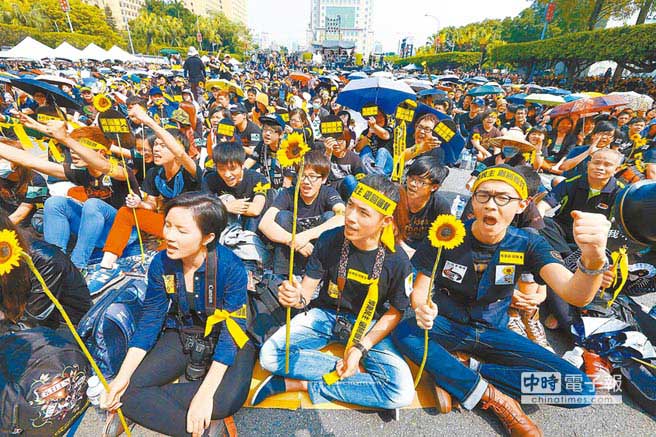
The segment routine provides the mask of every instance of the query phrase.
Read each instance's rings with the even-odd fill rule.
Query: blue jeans
[[[366,358],[361,361],[366,371],[328,385],[322,379],[323,375],[333,371],[337,362],[341,358],[318,351],[329,344],[339,342],[333,333],[336,317],[336,311],[314,308],[307,312],[296,315],[291,322],[289,375],[285,375],[285,327],[281,328],[265,342],[260,351],[260,363],[263,368],[275,374],[301,380],[308,381],[308,393],[314,404],[333,400],[370,407],[388,409],[398,408],[409,405],[414,397],[414,389],[412,377],[408,366],[395,347],[389,337],[382,340],[370,350]],[[352,323],[356,316],[341,314]]]
[[[364,160],[367,155],[374,161],[375,165],[375,173],[380,175],[391,176],[393,169],[393,156],[387,149],[382,147],[378,149],[375,155],[372,150],[369,146],[365,146],[360,152],[360,157]]]
[[[71,234],[77,235],[77,241],[71,255],[71,260],[76,267],[81,268],[86,267],[93,252],[94,248],[102,248],[104,244],[117,212],[115,208],[100,199],[92,198],[83,203],[73,199],[61,196],[55,196],[47,199],[44,205],[44,240],[59,247],[62,251],[66,252]]]
[[[501,329],[478,323],[464,324],[456,322],[443,316],[437,316],[429,335],[428,357],[425,368],[433,377],[437,386],[442,388],[459,400],[465,409],[472,409],[478,404],[488,385],[487,381],[507,394],[517,399],[521,398],[521,372],[559,372],[563,380],[561,396],[594,396],[594,386],[584,373],[563,359],[531,341],[505,328]],[[420,363],[424,352],[424,330],[418,327],[414,318],[402,321],[392,334],[394,342],[404,354],[416,363]],[[476,370],[465,367],[450,352],[464,352],[484,361]],[[569,390],[563,379],[566,375],[574,375],[581,383],[581,391]],[[563,407],[574,408],[588,406],[590,401],[579,404],[567,404]]]

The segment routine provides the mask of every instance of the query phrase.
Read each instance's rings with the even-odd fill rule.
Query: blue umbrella
[[[465,79],[464,82],[469,83],[483,84],[488,82],[488,79],[482,76],[475,76],[477,77],[473,77]]]
[[[368,75],[365,73],[361,71],[357,71],[352,73],[347,76],[347,79],[351,80],[364,79],[368,78]]]
[[[78,102],[71,96],[65,93],[59,88],[50,84],[33,79],[27,78],[17,78],[11,80],[11,85],[33,96],[35,92],[42,92],[47,96],[53,99],[57,106],[73,109],[81,112],[82,109]]]
[[[387,114],[393,114],[400,102],[407,99],[416,100],[415,92],[404,82],[400,81],[396,81],[382,77],[372,77],[370,78],[352,81],[347,84],[338,95],[335,102],[356,111],[360,111],[362,107],[370,103],[375,103]]]
[[[442,143],[440,147],[444,150],[445,154],[444,159],[446,164],[455,164],[459,158],[460,154],[466,143],[465,138],[461,136],[459,132],[456,132],[449,142]],[[440,122],[447,120],[453,122],[452,118],[445,114],[433,108],[422,103],[419,103],[415,112],[414,122],[410,125],[408,130],[409,140],[408,144],[413,143],[412,137],[414,130],[414,123],[422,116],[429,113],[435,115]]]
[[[506,97],[506,101],[510,103],[519,105],[527,103],[526,102],[526,100],[527,94],[523,93],[519,93]]]
[[[492,94],[498,94],[503,93],[503,89],[499,86],[495,85],[484,85],[474,88],[466,93],[469,95],[474,96],[482,96]]]
[[[543,93],[551,94],[554,95],[559,96],[563,96],[571,94],[571,91],[556,87],[544,87],[543,89]]]
[[[584,98],[585,97],[580,95],[574,94],[571,94],[563,96],[563,100],[564,98],[565,102],[569,102],[581,99],[582,98]]]
[[[437,96],[443,96],[447,95],[447,92],[443,90],[431,88],[432,89],[428,89],[420,90],[417,94],[418,97]]]

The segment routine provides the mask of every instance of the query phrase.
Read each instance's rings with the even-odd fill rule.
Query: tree
[[[105,5],[104,10],[106,18],[106,21],[108,25],[111,29],[115,31],[117,30],[114,18],[111,9],[108,5]]]

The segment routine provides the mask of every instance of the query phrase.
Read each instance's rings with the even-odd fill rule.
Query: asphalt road
[[[474,437],[479,436],[505,435],[504,430],[493,414],[477,409],[470,412],[453,412],[442,416],[433,409],[401,410],[400,421],[384,421],[378,413],[341,410],[268,410],[243,408],[235,417],[240,436],[294,437],[329,436],[411,437],[445,435]],[[622,404],[604,406],[596,405],[582,409],[568,409],[551,406],[525,406],[525,410],[541,428],[546,436],[592,436],[599,437],[624,436],[639,437],[656,435],[656,420],[641,410],[628,396],[624,395]],[[462,193],[468,176],[464,171],[453,168],[442,189],[452,199],[458,193]],[[102,422],[96,411],[89,411],[78,432],[77,436],[92,437],[98,436],[102,429]],[[562,354],[573,346],[564,336],[548,332],[548,336],[557,353]],[[656,305],[656,295],[638,297],[639,302],[648,307]],[[161,435],[136,426],[134,436],[154,436]]]

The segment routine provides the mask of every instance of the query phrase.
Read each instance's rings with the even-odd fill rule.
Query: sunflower
[[[99,112],[104,112],[108,110],[112,107],[112,103],[111,101],[106,95],[102,94],[99,94],[93,97],[93,105],[95,109]]]
[[[513,274],[514,270],[514,268],[510,266],[503,268],[502,273],[505,275],[509,275]]]
[[[648,140],[644,138],[639,134],[633,134],[630,139],[634,142],[636,148],[638,148],[642,147],[647,144]]]
[[[453,216],[448,214],[443,214],[438,216],[429,229],[428,236],[432,246],[438,248],[452,249],[460,245],[464,241],[465,233],[464,224]]]
[[[13,268],[18,266],[22,250],[20,246],[15,231],[5,229],[0,232],[0,275],[4,275],[10,273],[13,269]]]
[[[305,142],[302,134],[294,132],[295,133],[290,134],[283,140],[277,153],[277,157],[282,167],[289,167],[300,162],[306,152],[310,150],[310,149]]]

